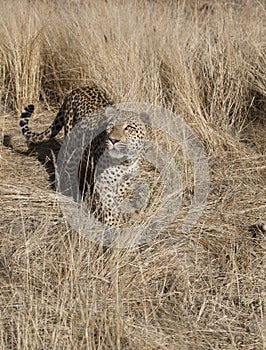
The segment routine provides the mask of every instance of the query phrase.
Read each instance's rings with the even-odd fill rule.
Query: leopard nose
[[[118,139],[114,137],[109,137],[109,140],[113,143],[111,144],[115,144],[119,142],[119,139]]]

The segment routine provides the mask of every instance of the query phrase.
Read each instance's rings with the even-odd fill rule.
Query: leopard
[[[42,132],[33,132],[29,126],[29,121],[35,110],[34,105],[30,104],[22,110],[19,123],[21,131],[28,144],[36,144],[47,142],[56,136],[64,128],[64,137],[69,138],[74,128],[82,122],[91,129],[97,125],[97,121],[101,118],[105,121],[104,130],[91,141],[80,160],[80,170],[85,178],[86,188],[84,198],[87,208],[93,212],[101,222],[110,227],[116,227],[125,222],[132,211],[138,211],[143,205],[143,201],[139,200],[139,190],[136,196],[132,195],[130,200],[125,199],[125,195],[132,184],[132,180],[139,172],[145,150],[145,140],[150,116],[143,112],[139,113],[132,111],[121,110],[115,107],[113,101],[103,89],[94,85],[74,89],[66,95],[62,105],[50,126]],[[126,214],[123,213],[126,206]]]

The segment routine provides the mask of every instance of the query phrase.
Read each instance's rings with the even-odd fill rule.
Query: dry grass
[[[0,323],[0,348],[5,349],[230,349],[266,350],[265,279],[266,272],[265,249],[261,241],[252,237],[245,227],[265,220],[266,199],[265,128],[265,3],[261,0],[205,2],[213,5],[208,7],[201,1],[77,1],[8,1],[0,0],[0,61],[1,131],[3,142],[1,146],[1,190]],[[17,113],[25,104],[33,102],[40,107],[32,124],[42,130],[53,118],[53,112],[67,90],[92,82],[102,85],[118,101],[144,101],[170,108],[179,113],[201,139],[208,153],[211,179],[211,190],[205,210],[196,226],[185,238],[174,225],[158,239],[136,250],[103,249],[72,230],[64,221],[49,179],[47,157],[42,153],[42,165],[35,154],[29,155],[18,127]]]

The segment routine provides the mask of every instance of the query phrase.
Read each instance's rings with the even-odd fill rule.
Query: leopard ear
[[[117,109],[113,107],[107,107],[105,110],[105,116],[106,116],[108,120],[114,118],[117,112]]]
[[[145,112],[141,112],[140,114],[140,118],[143,123],[146,124],[150,124],[150,118],[149,114],[148,114]]]

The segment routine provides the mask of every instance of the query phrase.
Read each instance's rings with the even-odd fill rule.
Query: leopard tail
[[[19,124],[21,129],[22,134],[24,135],[28,143],[37,143],[46,142],[57,135],[60,131],[64,125],[64,119],[62,115],[62,110],[60,109],[53,122],[47,129],[42,132],[38,133],[31,130],[28,125],[30,117],[31,117],[34,111],[34,105],[30,104],[22,111]]]

